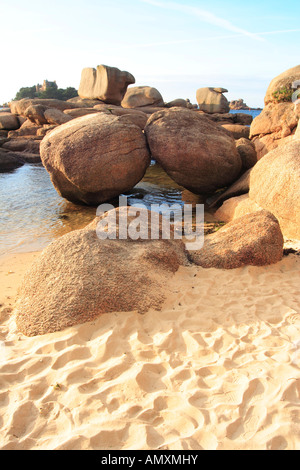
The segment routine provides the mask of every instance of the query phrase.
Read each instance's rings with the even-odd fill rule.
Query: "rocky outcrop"
[[[242,138],[244,138],[248,139],[250,134],[250,128],[247,126],[242,125],[238,124],[232,124],[234,125],[228,124],[222,124],[222,128],[223,127],[230,132],[231,132],[234,138],[234,139],[238,140]]]
[[[36,260],[27,273],[19,290],[15,313],[16,324],[20,332],[28,336],[41,335],[61,330],[74,325],[91,321],[105,313],[135,311],[144,313],[151,309],[160,310],[162,305],[168,294],[168,284],[172,276],[180,266],[189,264],[182,240],[163,240],[159,229],[159,240],[106,239],[101,241],[97,236],[96,231],[98,223],[113,212],[109,211],[107,215],[97,219],[84,229],[71,232],[61,237],[47,247]],[[127,213],[129,226],[133,219],[128,211],[133,210],[126,207],[120,210]],[[113,211],[118,224],[119,211]],[[149,218],[151,213],[146,211]]]
[[[103,103],[104,102],[96,99],[84,99],[77,96],[66,101],[72,105],[74,105],[75,109],[80,108],[93,108],[95,105]]]
[[[190,258],[196,264],[205,268],[232,269],[248,265],[259,266],[263,266],[275,263],[281,260],[283,256],[283,238],[278,221],[270,212],[263,210],[240,217],[227,224],[215,233],[207,237],[202,249],[198,251],[190,252]]]
[[[143,108],[132,109],[128,108],[124,108],[120,106],[101,104],[94,106],[94,110],[96,110],[99,112],[105,112],[105,113],[117,116],[127,116],[128,120],[136,124],[143,130],[145,126],[148,119],[148,114],[145,113]]]
[[[61,196],[73,202],[96,205],[109,200],[133,188],[143,177],[150,162],[150,158],[145,137],[141,129],[137,126],[120,117],[104,113],[98,113],[75,119],[58,127],[46,135],[41,144],[41,156],[43,164],[49,173],[53,184]]]
[[[207,87],[205,88],[201,88],[197,90],[196,95],[197,102],[200,110],[209,113],[229,113],[230,108],[229,107],[229,102],[223,94],[229,90],[222,88],[211,88]]]
[[[294,81],[300,80],[300,65],[298,65],[285,71],[273,79],[270,83],[266,93],[264,101],[266,106],[270,103],[277,104],[280,98],[276,93],[283,89],[292,90],[292,85]]]
[[[294,135],[294,140],[300,140],[300,121],[299,119],[295,134]]]
[[[77,107],[70,102],[53,99],[29,99],[25,98],[20,100],[10,102],[9,105],[12,113],[17,115],[24,116],[27,109],[30,106],[40,105],[46,108],[53,108],[58,109],[63,112],[66,109],[71,109]]]
[[[275,215],[279,222],[283,233],[286,237],[300,239],[300,140],[295,140],[286,145],[279,147],[265,155],[253,168],[250,175],[250,189],[249,194],[250,198],[263,208],[270,211]]]
[[[172,108],[163,110],[152,115],[148,120],[145,130],[152,158],[156,160],[176,183],[197,194],[209,194],[232,183],[240,174],[242,164],[233,137],[220,126],[210,121],[207,117],[192,110],[180,108]]]
[[[40,148],[40,144],[42,137],[33,137],[35,138],[29,137],[19,137],[21,138],[12,139],[2,145],[2,148],[4,148],[10,151],[15,152],[21,152],[34,154],[38,155],[39,153]]]
[[[164,106],[164,102],[162,97],[159,91],[155,88],[148,86],[140,86],[136,87],[132,87],[128,88],[126,93],[121,103],[123,108],[139,108],[145,106]]]
[[[250,128],[250,137],[255,145],[257,153],[258,160],[260,159],[270,151],[289,142],[293,137],[299,119],[295,112],[294,103],[285,102],[287,103],[269,103],[259,115],[253,121]]]
[[[212,114],[206,114],[207,117],[211,120],[220,124],[237,124],[245,126],[250,126],[253,120],[253,116],[249,114],[241,113],[227,113],[221,114],[216,113]]]
[[[250,109],[248,105],[245,103],[243,99],[237,99],[239,100],[234,100],[229,103],[229,106],[231,110],[248,110]]]
[[[87,99],[95,99],[100,100],[106,103],[112,103],[110,104],[120,105],[123,98],[129,85],[135,83],[135,78],[128,72],[122,71],[115,67],[111,67],[104,65],[98,65],[97,69],[91,68],[87,68],[83,69],[78,93],[80,98]]]
[[[249,197],[248,193],[238,196],[232,197],[224,201],[220,208],[216,211],[214,215],[217,220],[227,223],[235,219],[254,212],[262,210],[262,208],[252,200]]]
[[[176,107],[181,107],[191,109],[198,108],[198,106],[191,103],[189,99],[176,99],[164,104],[166,108]]]
[[[64,113],[65,114],[73,119],[87,115],[91,114],[95,114],[100,111],[97,110],[97,109],[86,107],[81,107],[77,108],[68,110],[65,110]]]

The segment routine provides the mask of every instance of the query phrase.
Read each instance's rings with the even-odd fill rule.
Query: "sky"
[[[190,0],[53,0],[49,2],[37,0],[0,0],[1,49],[0,58],[0,104],[12,100],[20,88],[42,83],[44,79],[51,81],[55,80],[60,88],[79,87],[82,68],[95,67],[101,64],[117,67],[133,74],[136,80],[135,86],[152,86],[158,89],[166,102],[178,98],[190,99],[191,103],[196,103],[196,89],[203,87],[222,87],[228,89],[227,100],[242,99],[251,107],[263,107],[264,95],[271,80],[285,70],[300,64],[300,1],[254,0],[246,2],[239,0],[216,0],[210,1]]]

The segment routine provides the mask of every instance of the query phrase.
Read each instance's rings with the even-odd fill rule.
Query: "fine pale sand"
[[[150,311],[143,316],[134,312],[105,314],[97,321],[39,337],[27,338],[16,331],[12,312],[17,288],[26,269],[38,253],[11,255],[0,260],[0,450],[42,449],[133,450],[179,449],[230,450],[247,449],[300,450],[300,257],[292,253],[274,266],[260,268],[248,267],[227,271],[194,267],[181,267],[172,280],[173,295],[168,299],[161,312]]]

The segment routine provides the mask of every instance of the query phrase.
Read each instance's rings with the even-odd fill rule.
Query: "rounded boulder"
[[[204,115],[188,109],[178,108],[171,108],[154,113],[148,120],[145,130],[152,158],[156,160],[176,183],[197,194],[210,194],[221,188],[226,187],[236,180],[240,173],[242,166],[241,159],[236,147],[234,138],[227,131]]]
[[[58,127],[46,135],[41,144],[41,157],[43,164],[49,173],[54,186],[61,196],[75,203],[83,203],[89,205],[97,205],[110,200],[131,189],[142,179],[150,162],[150,157],[145,137],[140,127],[127,120],[121,119],[120,117],[103,113],[99,113],[80,117]]]

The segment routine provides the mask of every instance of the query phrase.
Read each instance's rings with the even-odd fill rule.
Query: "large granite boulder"
[[[222,88],[218,88],[204,87],[206,88],[201,88],[197,90],[196,95],[197,102],[200,110],[209,113],[218,113],[222,114],[225,113],[229,113],[230,109],[228,99],[227,101],[226,97],[222,94],[228,91]]]
[[[145,106],[164,106],[164,102],[162,96],[159,91],[155,88],[148,86],[138,86],[136,87],[132,87],[128,88],[126,93],[123,99],[121,104],[123,108],[137,108]]]
[[[238,218],[229,223],[213,234],[208,236],[201,250],[190,252],[190,258],[196,264],[205,268],[232,269],[248,265],[261,266],[272,264],[281,260],[283,255],[283,238],[278,221],[270,212],[262,210]]]
[[[219,125],[212,122],[205,115],[183,108],[170,108],[154,113],[148,120],[145,130],[152,158],[156,160],[176,183],[197,194],[209,194],[232,183],[239,176],[242,166],[241,159],[236,148],[235,141],[231,135]]]
[[[279,221],[283,234],[289,238],[300,239],[300,140],[294,140],[288,144],[277,148],[266,155],[252,168],[250,176],[250,186],[249,197],[257,203],[261,207],[273,213]]]
[[[99,223],[114,212],[118,226],[120,212],[126,211],[128,228],[135,218],[129,214],[133,208],[124,207],[120,211],[110,211],[105,215],[97,218],[85,228],[68,233],[50,244],[35,261],[25,276],[19,291],[16,305],[15,316],[17,326],[22,333],[28,336],[42,335],[94,320],[103,313],[136,311],[143,314],[150,309],[160,310],[167,296],[171,294],[167,284],[181,265],[189,265],[183,240],[162,239],[160,226],[158,227],[159,239],[155,240],[109,239],[99,239],[99,231],[103,232],[105,227],[98,230]],[[150,228],[150,211],[146,212]]]
[[[264,101],[266,106],[270,103],[278,103],[278,97],[276,97],[276,92],[277,92],[283,89],[288,89],[286,90],[292,89],[292,85],[294,81],[300,80],[300,65],[298,65],[285,71],[273,79],[270,83],[266,93]],[[274,95],[275,92],[275,96]]]
[[[115,67],[111,67],[104,65],[98,65],[97,69],[91,68],[87,68],[83,69],[78,93],[80,98],[87,99],[95,99],[100,100],[106,103],[112,103],[110,104],[120,105],[123,98],[129,85],[135,83],[135,78],[128,72],[122,71]]]
[[[46,135],[41,144],[41,157],[44,165],[49,173],[54,186],[61,196],[73,202],[91,205],[97,205],[132,189],[143,177],[150,162],[150,158],[145,137],[140,127],[120,117],[104,113],[98,113],[80,117],[58,127]]]

